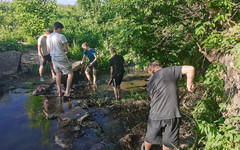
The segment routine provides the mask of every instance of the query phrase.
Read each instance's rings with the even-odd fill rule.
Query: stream
[[[110,149],[121,149],[116,140],[119,139],[124,135],[125,131],[124,127],[119,120],[112,118],[108,109],[94,108],[87,107],[83,110],[90,114],[91,118],[89,121],[84,121],[81,125],[80,133],[74,133],[72,125],[68,123],[67,124],[60,120],[55,118],[47,118],[43,111],[43,110],[47,109],[49,113],[63,113],[68,111],[77,106],[85,105],[80,100],[74,99],[67,100],[54,96],[33,96],[31,93],[31,89],[24,89],[24,82],[19,88],[8,90],[10,91],[4,93],[0,99],[0,146],[1,150],[11,150],[16,149],[20,150],[33,149],[37,150],[60,149],[81,149],[85,150],[92,149],[102,149],[107,147]]]
[[[37,79],[32,79],[28,81],[21,80],[8,86],[0,96],[0,150],[11,150],[15,149],[22,150],[30,149],[39,150],[54,150],[68,149],[79,150],[93,150],[110,149],[115,150],[122,149],[118,140],[128,133],[122,121],[111,113],[108,107],[101,107],[91,106],[92,101],[97,98],[93,96],[92,91],[85,85],[86,81],[81,81],[72,85],[72,93],[79,95],[77,98],[65,99],[62,97],[55,96],[57,91],[56,89],[56,85],[52,87],[51,91],[49,91],[47,95],[39,96],[32,96],[32,90],[33,86]],[[103,79],[96,82],[99,85],[98,89],[103,89],[98,92],[100,99],[113,99],[113,91],[107,91],[106,88],[107,77],[102,77]],[[88,118],[80,121],[72,120],[67,120],[62,119],[61,115],[66,114],[74,109],[79,112],[83,111],[88,114]],[[128,84],[123,84],[123,94],[125,95],[125,91],[134,86],[144,86],[146,82],[127,81]],[[75,114],[71,116],[76,116],[80,114]],[[112,87],[108,87],[108,89],[112,89]]]

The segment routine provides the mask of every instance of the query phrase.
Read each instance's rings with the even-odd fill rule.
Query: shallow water
[[[52,149],[54,146],[54,141],[50,138],[55,135],[53,134],[55,129],[54,126],[54,122],[49,122],[51,121],[44,120],[44,115],[37,109],[31,108],[32,110],[30,111],[26,109],[29,105],[28,102],[31,97],[31,93],[25,93],[26,90],[20,89],[16,89],[5,93],[1,99],[0,108],[0,118],[1,122],[0,123],[0,147],[4,150],[17,149],[21,150],[25,149]],[[49,125],[47,135],[44,136],[42,126],[36,127],[37,124],[42,122],[37,122],[32,118],[32,114],[42,116],[43,120],[42,121]]]
[[[15,149],[20,150],[32,149],[37,150],[48,150],[53,150],[64,149],[55,142],[55,135],[59,129],[58,128],[58,120],[48,120],[43,112],[44,106],[44,99],[47,97],[39,96],[32,96],[28,89],[24,89],[18,88],[5,93],[0,99],[0,150],[11,150]],[[96,131],[92,130],[95,128],[88,128],[88,124],[84,125],[81,130],[86,134],[78,138],[73,138],[73,145],[72,149],[78,149],[87,150],[92,148],[95,144],[104,143],[103,145],[111,149],[120,149],[119,145],[113,143],[117,143],[117,139],[118,139],[124,134],[125,130],[122,126],[120,121],[111,117],[108,110],[106,109],[89,108],[85,110],[87,110],[93,118],[94,122],[95,122],[101,127],[102,131],[100,134],[96,135]],[[69,105],[73,106],[80,103],[76,100],[72,100],[67,102],[56,97],[51,96],[47,98],[58,106],[60,100],[62,103],[61,111],[69,111]]]
[[[59,124],[58,119],[52,120],[48,120],[43,112],[45,108],[44,101],[47,98],[49,102],[53,103],[54,107],[50,109],[56,111],[65,112],[77,105],[83,106],[80,99],[72,99],[68,102],[53,96],[34,96],[31,94],[32,90],[32,84],[36,82],[34,78],[33,80],[26,82],[24,80],[17,83],[14,82],[13,85],[4,88],[4,94],[0,93],[0,150],[24,150],[28,149],[41,150],[59,150],[64,149],[55,142],[55,135],[60,132],[58,128]],[[77,150],[90,150],[94,145],[98,146],[98,144],[105,146],[105,149],[116,150],[121,149],[119,145],[117,144],[119,139],[124,136],[127,132],[122,122],[112,116],[108,109],[100,108],[92,108],[88,107],[86,110],[92,117],[94,122],[101,128],[101,132],[99,132],[94,128],[93,124],[91,129],[88,124],[83,125],[81,131],[84,131],[84,135],[77,138],[73,136],[73,147],[70,149]],[[122,95],[124,99],[126,92],[133,90],[143,90],[146,86],[148,76],[144,73],[135,72],[137,73],[127,75],[123,80],[121,87],[123,92]],[[106,77],[100,77],[97,83],[98,85],[98,96],[106,97],[107,96],[113,97],[112,85],[107,88],[107,83],[109,78],[106,74]],[[51,94],[55,95],[56,89],[54,86]],[[61,101],[61,109],[58,108]],[[86,91],[82,91],[81,93]]]

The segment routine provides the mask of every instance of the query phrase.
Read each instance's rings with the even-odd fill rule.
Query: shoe
[[[40,81],[43,82],[44,80],[44,78],[41,78]]]

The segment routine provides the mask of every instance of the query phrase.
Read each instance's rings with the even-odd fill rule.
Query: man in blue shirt
[[[87,67],[85,71],[85,73],[89,82],[90,86],[91,85],[93,84],[93,88],[95,91],[96,87],[96,81],[97,65],[97,58],[96,51],[88,46],[87,42],[85,42],[82,45],[83,50],[84,48],[84,55],[82,59],[82,63],[86,62],[85,61],[86,55],[89,59],[89,62]],[[91,68],[92,70],[93,68],[93,82],[92,84],[90,73]]]

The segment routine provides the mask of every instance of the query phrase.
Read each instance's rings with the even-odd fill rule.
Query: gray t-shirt
[[[182,66],[173,66],[171,67],[163,68],[155,72],[151,78],[147,86],[147,91],[151,99],[150,107],[151,107],[149,114],[149,118],[153,120],[171,119],[172,118],[181,117],[179,109],[178,94],[178,85],[177,87],[178,78],[182,77]]]
[[[67,39],[66,38],[63,34],[55,33],[51,33],[47,38],[47,44],[50,50],[50,54],[52,58],[53,61],[59,61],[64,59],[68,57],[66,55],[65,52],[64,47],[64,43],[67,43]]]
[[[49,54],[48,50],[47,52],[46,38],[47,37],[43,37],[45,36],[43,35],[39,37],[38,40],[38,45],[42,46],[41,47],[41,51],[43,56],[45,56]],[[40,54],[39,53],[39,55],[40,55]]]

